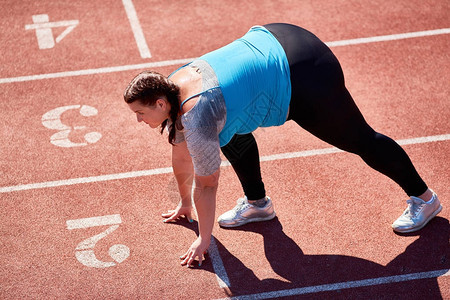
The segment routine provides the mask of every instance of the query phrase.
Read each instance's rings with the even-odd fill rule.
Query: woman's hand
[[[197,257],[199,262],[198,266],[200,267],[202,264],[203,259],[204,261],[204,256],[207,252],[207,250],[210,244],[210,238],[206,240],[201,238],[202,237],[198,237],[193,243],[189,249],[184,255],[180,256],[180,259],[182,259],[181,265],[186,265],[190,268]]]
[[[170,210],[166,213],[163,213],[162,216],[165,219],[163,220],[165,223],[177,220],[179,217],[184,216],[191,223],[193,222],[192,215],[192,206],[182,206],[180,203],[174,210]]]

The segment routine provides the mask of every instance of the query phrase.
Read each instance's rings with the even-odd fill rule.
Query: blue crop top
[[[253,131],[260,127],[277,126],[285,123],[288,111],[291,93],[290,77],[288,61],[282,47],[273,35],[265,27],[257,26],[251,28],[249,32],[241,38],[222,48],[207,54],[190,64],[199,68],[203,76],[203,91],[184,100],[181,105],[195,96],[201,95],[199,99],[190,111],[182,115],[180,119],[183,129],[177,130],[175,143],[185,140],[193,161],[195,173],[204,176],[214,173],[220,167],[220,148],[228,143],[235,134],[245,134]]]
[[[254,26],[243,37],[219,49],[204,55],[198,58],[207,62],[213,69],[218,79],[226,104],[227,118],[225,126],[219,134],[220,145],[224,146],[229,142],[234,134],[245,134],[253,131],[260,127],[278,126],[285,123],[291,96],[291,88],[289,64],[283,48],[276,38],[265,28],[261,26]]]

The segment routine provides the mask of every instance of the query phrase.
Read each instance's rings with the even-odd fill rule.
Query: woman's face
[[[152,128],[157,128],[164,121],[169,118],[170,104],[164,99],[158,99],[153,106],[148,106],[144,105],[139,101],[135,101],[128,104],[131,110],[136,113],[138,123],[139,122],[144,122]]]

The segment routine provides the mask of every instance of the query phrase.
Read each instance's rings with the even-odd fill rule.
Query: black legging
[[[285,51],[289,63],[292,91],[288,120],[293,120],[302,127],[320,139],[343,150],[359,155],[369,166],[392,179],[410,196],[417,196],[422,194],[427,190],[427,186],[417,172],[405,151],[392,139],[375,131],[368,125],[345,86],[343,72],[337,59],[328,47],[314,35],[305,29],[289,24],[276,23],[263,26],[276,37]],[[246,196],[250,199],[259,199],[265,196],[265,192],[261,177],[257,144],[252,134],[236,135],[226,146],[222,147],[222,151],[232,165],[240,180]]]

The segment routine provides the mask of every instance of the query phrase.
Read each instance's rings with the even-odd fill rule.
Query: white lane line
[[[329,47],[346,46],[351,45],[371,43],[376,42],[389,41],[420,37],[437,35],[448,34],[450,33],[450,28],[444,28],[442,29],[430,30],[426,31],[422,31],[406,33],[387,35],[370,37],[345,40],[330,42],[325,42]]]
[[[76,178],[69,179],[27,184],[5,187],[0,187],[0,193],[4,193],[16,191],[20,191],[36,189],[49,188],[63,186],[68,186],[78,184],[90,183],[122,179],[133,178],[163,174],[171,173],[173,168],[169,168],[162,168],[147,170],[128,172],[112,174],[96,176]]]
[[[147,44],[139,21],[137,15],[135,8],[132,2],[132,0],[122,0],[128,18],[139,50],[140,54],[142,58],[150,58],[151,54]]]
[[[315,293],[345,289],[388,284],[408,281],[424,279],[436,278],[444,276],[449,276],[449,269],[443,269],[434,271],[415,273],[400,275],[362,280],[320,285],[293,289],[247,295],[226,298],[218,299],[219,300],[242,300],[267,299],[284,297]]]
[[[213,268],[216,275],[216,278],[220,287],[223,288],[229,288],[230,284],[230,282],[217,246],[214,236],[212,236],[209,248],[209,255],[212,261]]]
[[[162,61],[158,62],[109,67],[71,71],[23,76],[4,78],[0,78],[0,84],[38,80],[57,78],[99,74],[141,69],[148,69],[160,67],[184,64],[189,63],[196,58],[187,58],[185,59],[181,59]],[[397,34],[380,36],[363,38],[344,40],[340,41],[326,42],[329,47],[333,47],[369,43],[376,42],[397,40],[404,39],[427,36],[446,34],[450,33],[450,28],[432,30]]]
[[[5,193],[17,191],[22,191],[36,189],[50,188],[55,187],[106,181],[140,177],[172,173],[172,167],[165,167],[167,168],[162,168],[138,171],[120,173],[96,176],[85,177],[35,183],[10,186],[0,187],[0,193]],[[259,157],[261,161],[273,161],[278,160],[329,154],[343,152],[343,151],[333,147],[331,148],[327,148],[286,153],[264,156]],[[433,142],[444,141],[450,140],[450,134],[442,134],[444,135],[439,135],[415,138],[398,140],[396,141],[402,145],[408,145]],[[223,167],[230,166],[229,161],[223,161],[221,165]]]
[[[8,78],[0,78],[0,84],[4,83],[8,83],[29,81],[47,79],[59,78],[79,76],[100,74],[118,72],[140,69],[148,69],[168,66],[175,65],[179,65],[188,63],[194,60],[196,58],[188,58],[184,59],[181,59],[139,64],[121,66],[109,67],[71,71],[43,74],[35,75],[23,76]]]
[[[318,149],[302,151],[278,154],[260,157],[260,161],[272,161],[276,160],[287,159],[320,155],[344,152],[344,151],[334,147],[330,148]],[[450,134],[443,134],[445,135],[440,135],[424,137],[397,140],[396,142],[400,145],[406,145],[426,143],[430,142],[445,141],[450,139]]]

